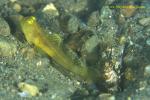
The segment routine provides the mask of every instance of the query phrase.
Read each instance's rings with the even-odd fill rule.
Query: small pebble
[[[150,45],[150,39],[149,37],[146,41],[146,43],[149,47]]]
[[[146,66],[145,65],[144,74],[146,76],[150,76],[150,64]]]
[[[22,82],[21,82],[18,84],[18,88],[23,92],[18,94],[21,96],[29,96],[27,95],[34,96],[38,96],[36,95],[40,94],[39,90],[36,86],[32,85]]]
[[[68,21],[67,30],[72,33],[74,33],[78,31],[79,25],[79,19],[77,17],[73,16],[71,16],[71,17]]]
[[[85,43],[82,49],[83,50],[84,50],[89,53],[92,52],[99,43],[99,39],[97,35],[94,35],[90,37]]]
[[[0,35],[7,36],[11,35],[10,34],[10,28],[8,24],[4,19],[0,17]]]
[[[50,14],[55,17],[60,15],[59,14],[59,13],[57,9],[53,3],[51,3],[47,4],[43,9],[42,12]]]
[[[29,59],[33,59],[35,56],[35,50],[32,48],[23,48],[22,47],[21,52],[24,56],[25,58]]]
[[[90,15],[88,19],[88,24],[87,22],[88,26],[93,27],[95,27],[99,25],[100,23],[100,15],[98,11],[93,12],[91,15]]]
[[[144,26],[146,26],[150,25],[150,17],[146,17],[148,18],[143,18],[139,20],[139,23]]]
[[[21,10],[22,9],[20,4],[16,3],[13,5],[13,9],[17,12],[20,12]]]
[[[14,54],[15,56],[15,54],[17,51],[17,46],[14,42],[9,39],[5,37],[2,37],[1,35],[0,40],[0,56],[5,57],[12,57]]]
[[[99,100],[115,100],[115,96],[111,94],[107,93],[103,93],[99,95]]]

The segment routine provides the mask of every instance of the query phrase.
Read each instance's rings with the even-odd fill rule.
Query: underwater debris
[[[34,86],[36,85],[31,85],[27,83],[21,82],[18,84],[18,88],[23,92],[18,94],[20,94],[20,96],[36,96],[40,94],[38,87]]]
[[[49,14],[54,17],[59,16],[59,13],[57,9],[53,3],[50,3],[48,4],[43,8],[42,12]]]

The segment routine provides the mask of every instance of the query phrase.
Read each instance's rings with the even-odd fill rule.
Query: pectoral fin
[[[55,45],[59,47],[62,43],[62,38],[60,34],[59,34],[53,33],[55,34],[49,34],[48,37],[49,41]]]

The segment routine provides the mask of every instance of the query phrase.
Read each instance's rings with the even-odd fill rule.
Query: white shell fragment
[[[40,93],[38,88],[36,86],[32,85],[22,82],[21,81],[18,85],[18,88],[23,92],[19,93],[18,93],[21,97],[32,96],[36,96]]]
[[[42,11],[46,13],[49,13],[53,15],[54,16],[59,16],[59,13],[57,9],[53,3],[50,3],[48,4],[44,7]]]

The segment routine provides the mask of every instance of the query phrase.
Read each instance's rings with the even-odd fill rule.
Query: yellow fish
[[[73,73],[78,76],[82,78],[84,80],[91,83],[92,82],[100,80],[100,78],[99,71],[98,71],[95,69],[90,68],[85,66],[80,66],[74,63],[74,61],[66,55],[61,47],[57,44],[55,40],[57,38],[53,38],[53,36],[49,38],[48,39],[46,35],[45,37],[44,31],[37,22],[35,17],[33,16],[29,17],[24,18],[24,16],[20,21],[21,28],[24,34],[26,39],[29,43],[33,44],[37,47],[41,49],[53,59],[57,63],[60,65],[66,70]]]

